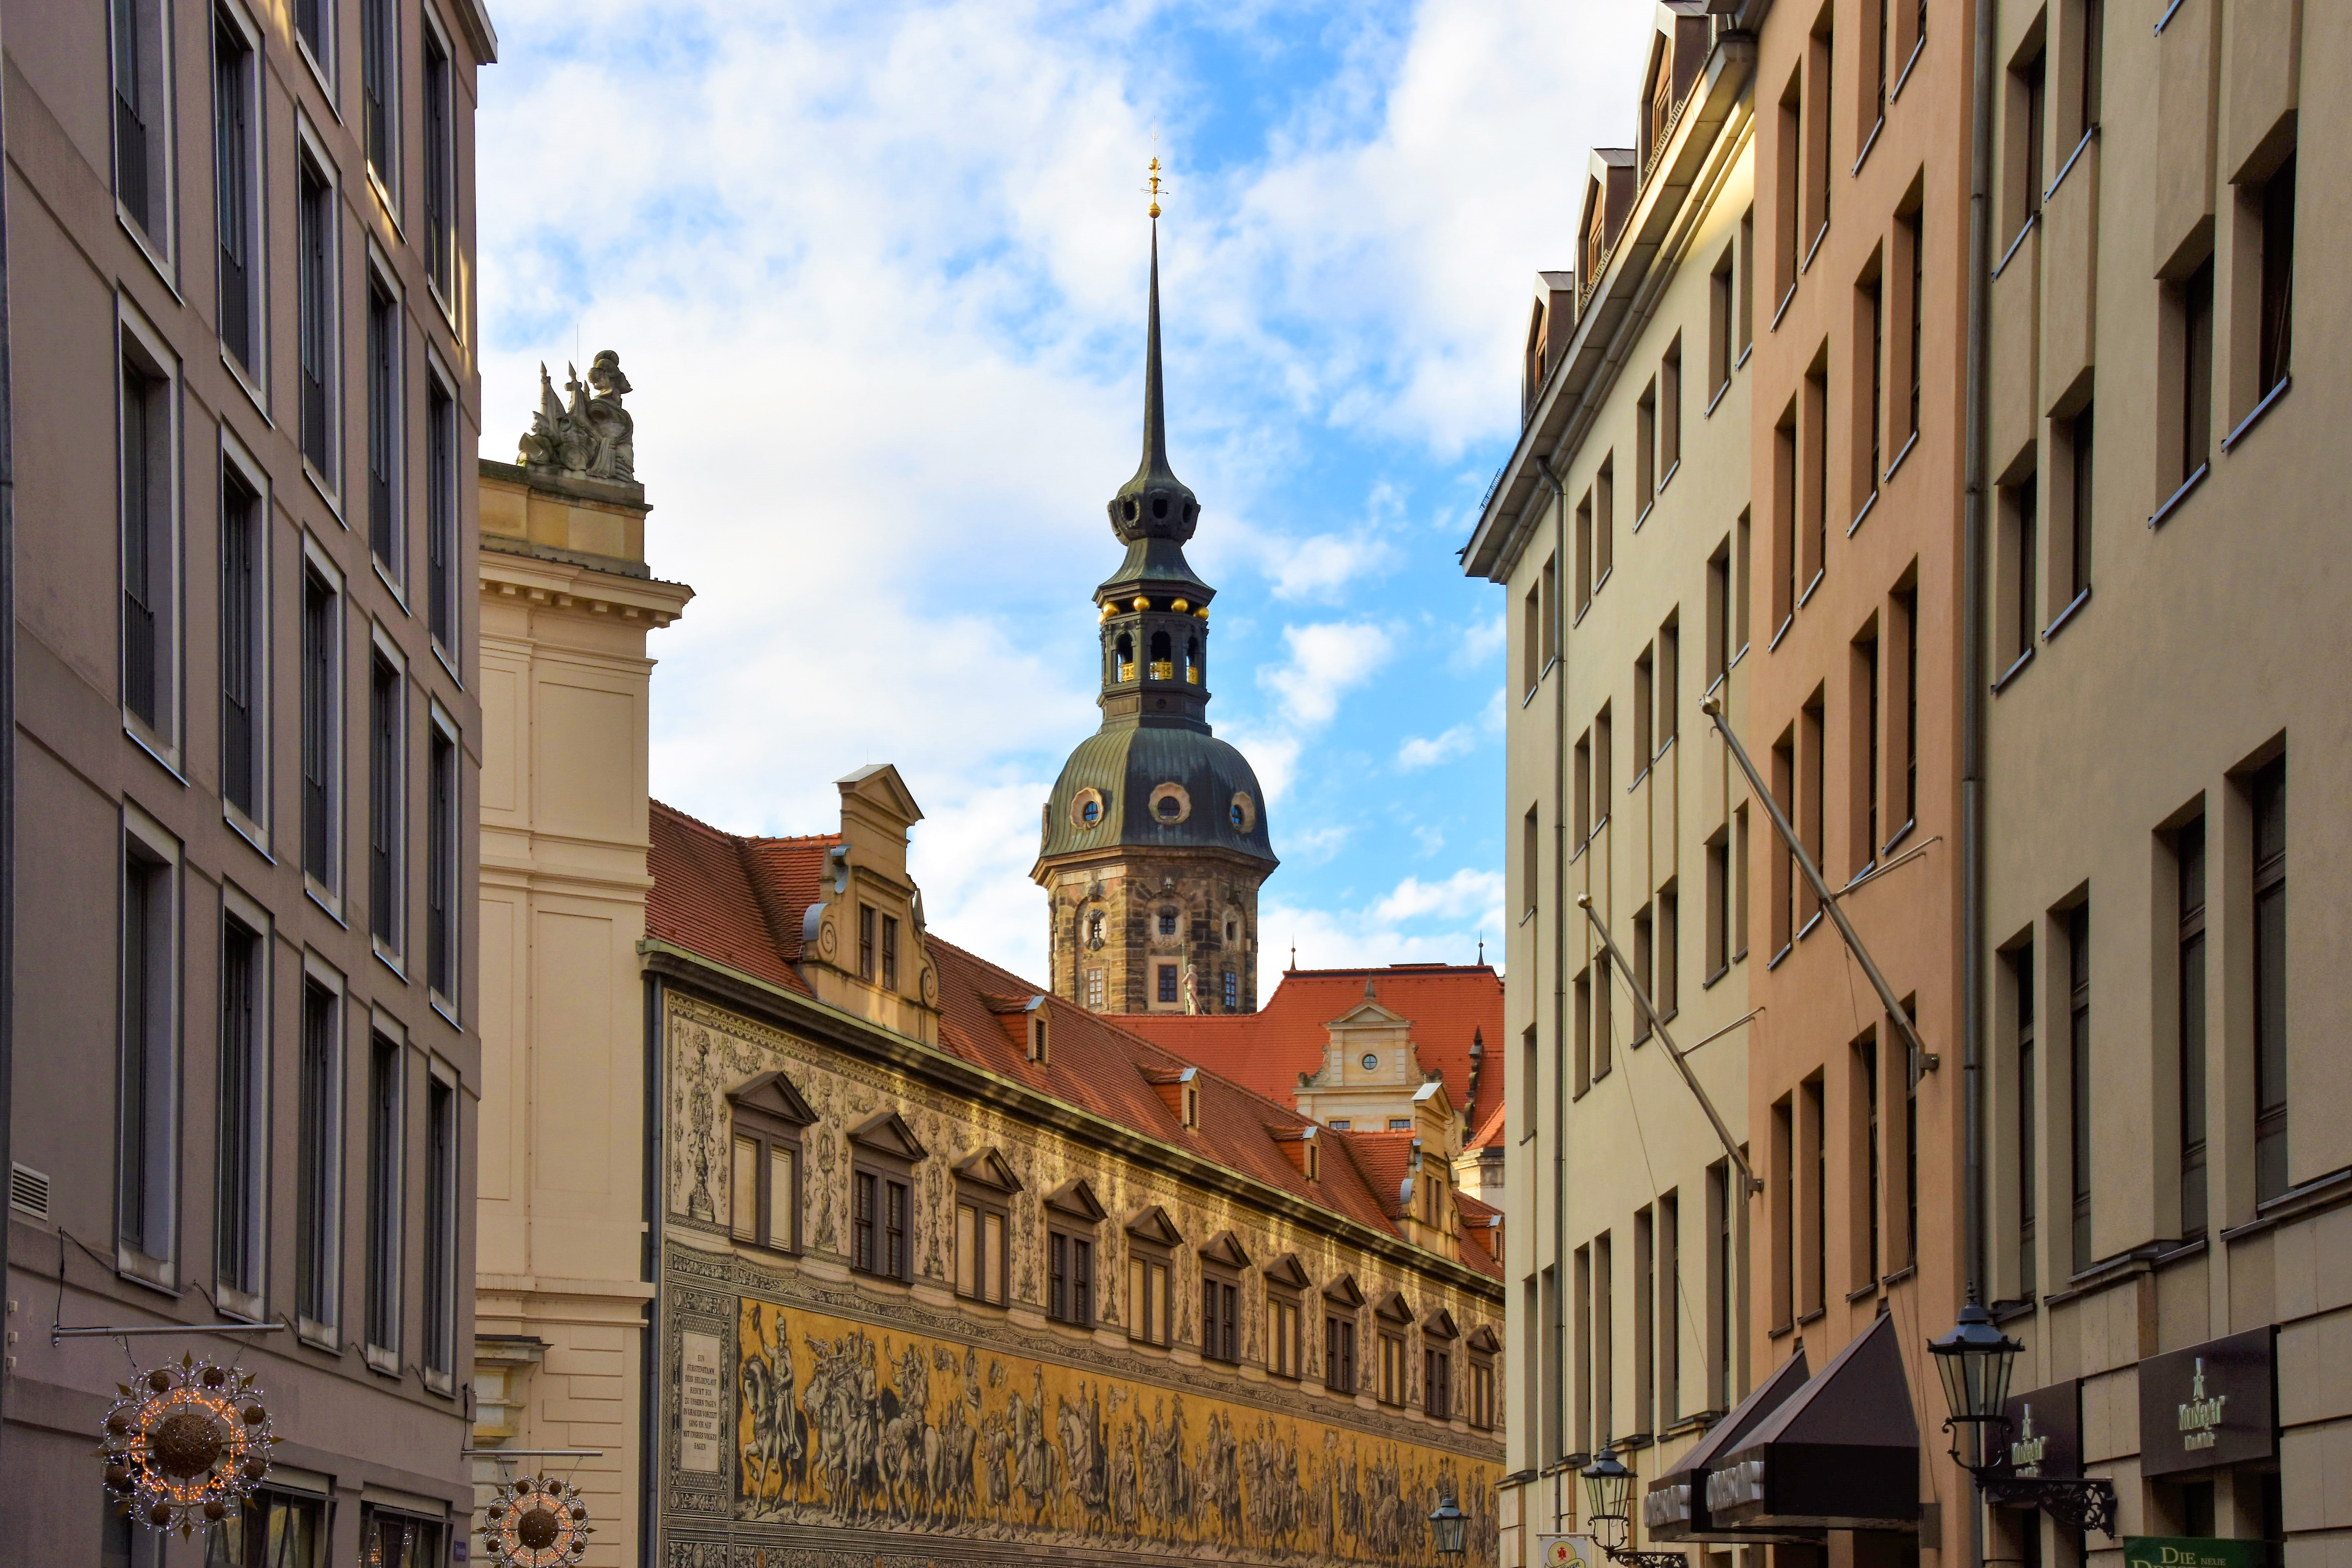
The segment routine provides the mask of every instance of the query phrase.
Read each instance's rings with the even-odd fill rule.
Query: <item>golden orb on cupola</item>
[[[1131,601],[1131,608],[1139,612],[1148,610],[1150,606],[1149,598],[1143,595],[1138,595]]]

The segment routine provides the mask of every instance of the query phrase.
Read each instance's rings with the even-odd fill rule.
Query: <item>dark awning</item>
[[[1717,1528],[1809,1528],[1840,1530],[1916,1530],[1919,1514],[1917,1430],[1891,1315],[1880,1318],[1710,1471],[1706,1488],[1710,1516]]]
[[[1763,1542],[1817,1538],[1816,1532],[1790,1531],[1772,1531],[1717,1529],[1705,1500],[1707,1471],[1721,1457],[1744,1445],[1745,1439],[1803,1386],[1810,1373],[1801,1340],[1789,1359],[1723,1418],[1669,1469],[1649,1484],[1643,1507],[1646,1533],[1656,1542]]]

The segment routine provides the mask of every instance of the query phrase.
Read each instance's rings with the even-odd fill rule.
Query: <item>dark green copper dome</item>
[[[1170,468],[1165,439],[1155,221],[1149,295],[1143,449],[1137,473],[1113,495],[1108,509],[1115,535],[1129,548],[1120,567],[1095,591],[1100,611],[1101,729],[1075,750],[1063,767],[1046,807],[1041,858],[1125,849],[1224,849],[1274,866],[1262,792],[1249,763],[1234,746],[1213,736],[1206,718],[1208,605],[1216,592],[1192,571],[1181,549],[1198,524],[1199,500]]]

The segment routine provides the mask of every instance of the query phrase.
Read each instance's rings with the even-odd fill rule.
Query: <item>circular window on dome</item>
[[[1101,824],[1107,816],[1108,806],[1103,793],[1092,786],[1078,791],[1072,798],[1069,809],[1072,824],[1082,830],[1090,829]]]
[[[1372,1053],[1366,1053],[1361,1058],[1361,1066],[1366,1071],[1377,1070],[1379,1064],[1379,1058],[1377,1055]]]
[[[1189,818],[1191,808],[1190,795],[1181,784],[1166,783],[1156,787],[1150,795],[1150,809],[1152,816],[1162,824],[1171,825],[1183,822]]]
[[[1255,804],[1246,792],[1235,792],[1229,805],[1229,820],[1235,829],[1244,833],[1252,832],[1255,823]]]

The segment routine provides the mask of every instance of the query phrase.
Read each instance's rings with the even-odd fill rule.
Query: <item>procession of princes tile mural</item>
[[[1174,1343],[1196,1343],[1202,1247],[1215,1237],[1258,1266],[1281,1258],[1310,1297],[1329,1284],[1359,1300],[1410,1300],[1414,1319],[1492,1345],[1501,1296],[1396,1263],[1272,1213],[1200,1189],[898,1069],[800,1039],[674,991],[667,1000],[666,1205],[662,1304],[665,1563],[797,1562],[810,1546],[898,1540],[919,1563],[930,1542],[959,1543],[944,1561],[1010,1560],[1044,1548],[1074,1561],[1167,1558],[1339,1565],[1432,1563],[1426,1517],[1449,1495],[1472,1517],[1473,1563],[1494,1561],[1497,1435],[1323,1391],[1320,1333],[1301,1334],[1299,1379],[1265,1378],[1265,1268],[1243,1268],[1241,1370],[1125,1341],[1126,1218],[1160,1215],[1183,1237],[1171,1251]],[[782,1074],[800,1118],[799,1259],[730,1244],[730,1094],[767,1074]],[[850,1133],[893,1113],[913,1146],[908,1286],[869,1283],[848,1272]],[[955,1173],[981,1156],[1019,1186],[1006,1214],[1004,1308],[969,1308],[952,1294]],[[1094,1331],[1047,1322],[1041,1313],[1046,1221],[1039,1196],[1080,1183],[1100,1215]],[[1406,1356],[1417,1405],[1421,1356]]]

